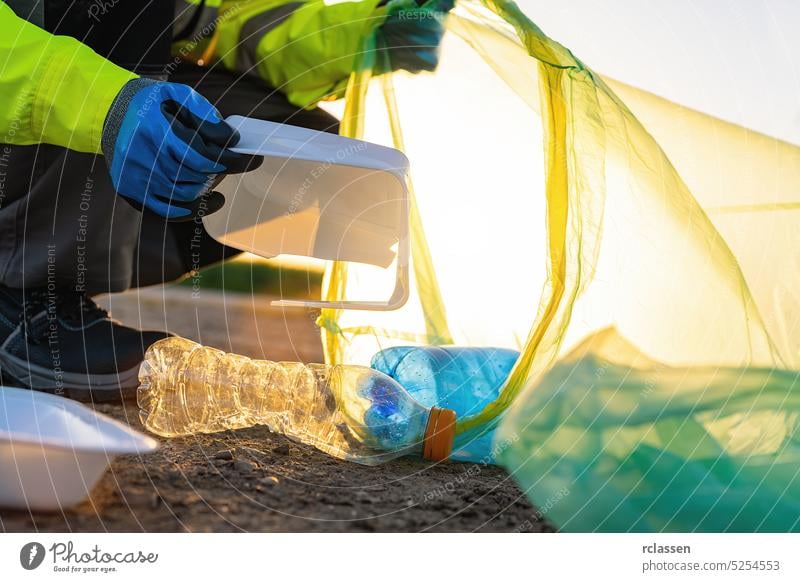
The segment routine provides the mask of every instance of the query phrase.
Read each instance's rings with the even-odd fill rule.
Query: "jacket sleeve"
[[[367,38],[386,19],[386,8],[378,6],[380,0],[362,0],[327,4],[324,0],[293,1],[289,0],[246,0],[231,2],[225,0],[223,4],[217,31],[216,57],[221,59],[227,69],[246,74],[258,74],[269,86],[286,94],[290,102],[301,107],[311,107],[319,100],[340,94],[345,85]]]
[[[0,109],[0,142],[21,145],[40,143],[54,144],[79,151],[99,153],[104,120],[113,100],[123,85],[137,75],[113,64],[73,38],[53,35],[18,17],[6,3],[0,2],[0,91],[3,100]]]

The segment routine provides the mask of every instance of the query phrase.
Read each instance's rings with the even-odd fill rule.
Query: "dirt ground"
[[[552,531],[504,471],[495,467],[449,463],[433,465],[406,458],[377,467],[366,467],[334,459],[312,448],[291,441],[260,426],[240,431],[161,441],[160,450],[147,456],[118,456],[86,502],[68,511],[48,514],[0,510],[0,531],[147,531],[267,531],[457,531]],[[192,295],[189,290],[157,289],[105,298],[115,317],[131,324],[164,329],[225,349],[252,356],[281,360],[321,361],[321,353],[313,313],[272,309],[265,300],[206,292]],[[141,429],[135,402],[120,405],[97,405],[95,409]]]

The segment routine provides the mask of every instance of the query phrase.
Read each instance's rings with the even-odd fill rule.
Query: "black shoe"
[[[135,395],[138,384],[138,370],[146,350],[152,343],[169,336],[166,332],[141,331],[124,326],[115,321],[88,296],[72,291],[37,289],[24,291],[0,286],[0,369],[5,377],[12,376],[21,384],[30,388],[66,396],[77,400],[99,402],[116,401]]]

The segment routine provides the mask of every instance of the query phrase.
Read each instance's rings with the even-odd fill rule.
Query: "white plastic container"
[[[217,240],[229,246],[268,258],[283,255],[304,256],[322,259],[362,263],[387,269],[396,263],[395,286],[391,298],[383,301],[337,302],[281,300],[272,304],[282,306],[301,306],[380,310],[398,309],[408,298],[408,266],[409,260],[407,175],[409,167],[407,158],[398,150],[329,133],[239,116],[230,116],[225,120],[240,132],[240,141],[233,151],[264,156],[264,161],[260,168],[248,173],[228,176],[215,188],[227,198],[224,208],[202,219],[207,232]]]
[[[19,388],[1,387],[0,392],[0,506],[34,510],[57,510],[77,504],[86,497],[116,455],[153,452],[158,446],[158,442],[117,421],[98,413],[79,403],[59,396]]]

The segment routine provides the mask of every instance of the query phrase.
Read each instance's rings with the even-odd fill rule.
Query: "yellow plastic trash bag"
[[[498,399],[477,414],[457,420],[458,440],[469,440],[496,426],[504,415],[525,411],[554,362],[587,336],[611,325],[642,353],[667,366],[797,368],[800,343],[800,271],[795,257],[800,231],[794,226],[800,204],[800,148],[679,107],[636,89],[602,78],[564,47],[546,36],[512,2],[463,0],[448,17],[439,68],[432,74],[369,77],[374,39],[365,46],[364,62],[349,80],[342,129],[345,134],[402,148],[410,159],[414,198],[411,210],[412,296],[404,309],[383,313],[323,311],[319,319],[327,361],[366,364],[375,353],[394,344],[494,346],[518,349],[522,353]],[[330,301],[389,294],[391,276],[338,262],[326,271],[323,296]],[[733,383],[728,387],[734,399],[743,387]],[[534,488],[532,502],[544,504]]]
[[[352,75],[343,122],[343,132],[402,147],[411,160],[415,202],[412,212],[412,291],[408,306],[391,313],[324,311],[320,318],[328,362],[368,363],[371,356],[389,345],[414,343],[506,346],[524,352],[507,383],[503,398],[478,418],[460,420],[463,432],[503,411],[522,387],[548,369],[561,351],[593,331],[612,325],[643,351],[667,363],[744,365],[794,363],[800,335],[792,322],[778,342],[776,326],[767,326],[762,312],[776,312],[765,291],[757,302],[729,244],[698,199],[719,206],[717,193],[694,195],[654,138],[604,80],[557,43],[548,38],[511,3],[461,2],[450,15],[439,67],[435,74],[410,76],[402,73],[370,80],[367,70]],[[355,299],[362,294],[376,295],[391,277],[352,265],[336,264],[327,273],[324,295],[328,299]],[[800,177],[798,148],[763,137],[779,154],[764,161],[765,177],[780,174],[791,186],[749,194],[751,198],[796,197]],[[777,243],[762,247],[768,263],[757,272],[788,289],[800,289],[797,271],[786,269],[793,252]],[[660,118],[680,118],[678,138],[690,125],[699,129],[675,156],[710,146],[721,123],[704,132],[705,115],[696,124],[675,107]],[[726,159],[716,164],[692,169],[699,188],[714,184]],[[765,224],[770,240],[781,238]],[[634,97],[647,95],[628,89]]]

